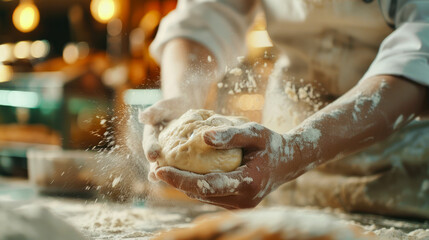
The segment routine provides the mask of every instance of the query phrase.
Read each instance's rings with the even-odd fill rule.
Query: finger
[[[144,126],[143,139],[142,144],[145,155],[148,161],[153,162],[157,160],[157,159],[161,154],[161,147],[158,141],[159,130],[154,126],[147,124]]]
[[[160,179],[158,179],[155,173],[158,167],[158,164],[156,162],[152,162],[150,163],[149,164],[149,169],[148,180],[151,182],[155,183],[160,181]]]
[[[176,188],[195,198],[201,198],[221,196],[234,195],[238,194],[238,189],[244,184],[249,184],[253,181],[247,174],[247,166],[240,166],[237,170],[226,173],[211,173],[203,175],[180,170],[172,167],[161,167],[156,172],[156,177]]]
[[[169,99],[160,101],[156,103],[150,107],[139,113],[139,122],[143,123],[155,125],[170,121],[180,116],[184,111],[184,104],[178,104],[179,100],[174,98],[175,99]]]
[[[214,130],[210,130],[205,132],[203,136],[205,143],[209,145],[218,149],[244,148],[254,147],[255,148],[264,148],[266,141],[266,137],[264,133],[265,128],[255,123],[249,123],[236,127],[227,127]]]

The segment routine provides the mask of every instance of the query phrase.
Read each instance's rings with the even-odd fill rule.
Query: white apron
[[[369,3],[359,0],[270,0],[262,2],[267,18],[267,29],[274,44],[281,52],[282,57],[278,60],[267,87],[262,123],[272,130],[283,133],[289,130],[313,113],[315,109],[308,104],[294,101],[287,93],[286,82],[291,82],[302,87],[309,83],[323,95],[330,95],[337,97],[343,94],[355,85],[362,77],[376,55],[380,44],[386,36],[390,34],[392,30],[385,21],[376,1]],[[296,112],[297,107],[300,111]],[[267,2],[276,2],[272,4]]]
[[[279,133],[284,133],[291,129],[318,110],[308,98],[308,91],[301,92],[297,90],[311,84],[314,89],[310,94],[317,95],[338,97],[354,86],[362,77],[376,55],[380,44],[392,31],[383,18],[377,2],[367,3],[361,0],[276,0],[276,8],[266,8],[268,30],[273,41],[283,54],[277,62],[268,83],[265,100],[262,124]],[[410,124],[382,142],[378,143],[359,153],[335,162],[331,162],[315,171],[311,171],[295,180],[284,185],[267,198],[266,202],[273,204],[310,205],[339,208],[349,211],[358,211],[391,215],[429,218],[429,121],[421,121]]]

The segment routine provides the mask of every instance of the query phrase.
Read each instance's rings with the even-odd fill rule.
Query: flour
[[[207,191],[211,191],[209,192],[214,193],[214,191],[210,186],[208,182],[204,180],[198,180],[197,182],[197,186],[199,187],[203,194],[207,193]]]
[[[266,182],[264,188],[260,190],[260,192],[252,199],[261,199],[265,197],[268,193],[270,193],[273,188],[272,184],[272,180],[270,179],[269,178],[267,182]],[[262,183],[261,184],[262,187],[264,184]]]
[[[226,189],[228,191],[232,193],[232,192],[236,192],[235,191],[241,182],[237,179],[234,179],[224,175],[223,175],[219,177],[221,178],[216,178],[215,180],[210,182],[215,189],[222,190]]]
[[[400,115],[396,120],[393,125],[393,128],[394,130],[398,128],[398,126],[402,123],[404,119],[403,115]]]
[[[318,142],[321,136],[321,133],[319,129],[313,128],[304,128],[304,130],[301,134],[302,139],[304,142],[312,144],[312,145],[314,149],[317,148]]]
[[[249,177],[246,177],[242,180],[245,182],[249,184],[252,182],[253,182],[253,178]]]
[[[237,60],[240,64],[244,63],[245,59],[245,57],[243,56],[239,56],[238,58],[237,56]]]
[[[122,176],[121,176],[114,178],[114,180],[112,181],[112,185],[113,189],[122,179]]]
[[[243,73],[241,69],[239,68],[234,68],[230,70],[229,73],[235,76],[241,76]]]
[[[280,208],[275,208],[271,209],[265,209],[264,211],[240,212],[239,217],[245,220],[247,229],[255,229],[262,228],[269,233],[280,233],[283,239],[297,239],[306,237],[304,238],[323,238],[323,236],[329,236],[330,239],[373,239],[370,237],[358,237],[348,224],[343,223],[328,215],[322,214],[316,214],[309,211],[303,210],[286,211]]]
[[[307,166],[305,169],[307,171],[309,171],[317,167],[317,164],[314,162],[313,162],[308,165]]]
[[[8,240],[12,239],[27,240],[55,240],[59,239],[70,240],[83,240],[84,238],[78,231],[58,217],[51,213],[45,208],[34,205],[29,205],[18,208],[5,207],[0,205],[0,240]]]
[[[264,208],[266,209],[246,210],[237,211],[232,214],[229,212],[205,216],[196,221],[194,226],[187,229],[175,230],[161,234],[160,236],[155,237],[155,239],[196,239],[204,232],[204,239],[280,239],[286,240],[291,239],[311,239],[356,240],[373,239],[374,234],[370,233],[366,234],[361,227],[341,221],[327,214],[300,209],[278,208]]]
[[[354,101],[354,112],[352,112],[352,116],[354,121],[358,121],[364,117],[369,113],[372,113],[379,104],[381,100],[381,94],[384,89],[388,87],[387,81],[383,80],[382,81],[378,89],[376,92],[370,95],[366,95],[362,92],[357,92],[351,99],[355,100]],[[361,111],[365,109],[369,109],[365,112]]]

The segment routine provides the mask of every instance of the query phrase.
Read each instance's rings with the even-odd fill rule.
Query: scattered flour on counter
[[[416,230],[409,233],[408,234],[392,227],[387,229],[385,228],[379,229],[374,231],[374,233],[378,236],[380,240],[392,240],[390,239],[399,240],[425,240],[429,239],[429,230],[421,229]]]
[[[73,200],[56,200],[49,199],[40,202],[55,215],[77,227],[88,239],[124,239],[128,238],[145,239],[151,239],[158,231],[176,228],[190,227],[192,219],[205,213],[211,213],[220,209],[209,205],[190,205],[186,207],[134,207],[126,205],[99,203],[89,203],[85,204],[81,201]],[[405,221],[386,219],[380,216],[356,215],[351,215],[339,212],[335,212],[331,209],[323,209],[288,207],[277,207],[275,208],[261,208],[245,213],[237,212],[239,218],[244,219],[250,224],[242,225],[248,229],[263,227],[272,230],[278,229],[289,232],[299,232],[305,234],[311,234],[312,237],[327,232],[335,236],[331,239],[355,239],[346,237],[341,229],[346,225],[353,225],[364,228],[368,232],[374,232],[382,240],[392,239],[399,240],[427,240],[429,236],[429,230],[424,223],[416,225]],[[389,226],[403,226],[412,226],[412,231],[407,233]],[[237,225],[232,222],[222,221],[223,230],[228,230],[228,224]],[[42,240],[59,239],[54,237],[55,228],[50,231],[46,231],[52,236]],[[362,225],[360,219],[364,222],[371,222],[375,221],[376,225]],[[65,237],[74,235],[62,235],[62,240],[75,239]],[[8,228],[8,225],[0,225],[0,229]],[[0,236],[7,232],[0,230]],[[29,238],[28,240],[40,240],[37,238]],[[6,211],[0,211],[0,216]],[[18,230],[22,232],[21,224]],[[18,225],[11,225],[11,229]],[[380,229],[380,225],[387,227]],[[395,238],[390,236],[400,236]],[[6,223],[9,221],[1,221]]]
[[[84,203],[80,201],[60,200],[49,200],[41,203],[52,211],[55,215],[59,215],[63,219],[70,223],[78,229],[89,239],[124,239],[129,238],[142,239],[148,239],[161,229],[169,229],[175,227],[179,227],[188,226],[193,217],[200,211],[202,213],[206,211],[203,205],[194,205],[192,208],[174,207],[167,208],[163,207],[135,207],[128,205],[124,205],[109,203]],[[54,238],[57,239],[73,239],[71,238],[65,238],[63,234],[63,238]]]
[[[86,239],[76,229],[60,218],[43,207],[32,204],[14,208],[13,208],[0,205],[0,240],[10,240],[14,239],[21,240],[55,240],[59,239],[66,240],[81,240]]]

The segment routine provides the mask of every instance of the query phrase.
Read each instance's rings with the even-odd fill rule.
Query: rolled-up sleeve
[[[378,75],[396,75],[404,77],[426,86],[429,86],[429,0],[398,0],[390,2],[395,2],[395,9],[393,19],[396,28],[394,32],[389,35],[382,43],[376,58],[363,78],[366,78]]]
[[[246,50],[245,41],[245,36],[249,27],[253,22],[257,6],[257,0],[191,0],[179,0],[177,8],[165,17],[162,20],[156,37],[150,47],[151,53],[158,62],[160,62],[165,44],[169,41],[175,38],[185,38],[193,40],[207,47],[214,55],[221,70],[225,65],[229,64],[238,56],[244,54]]]

